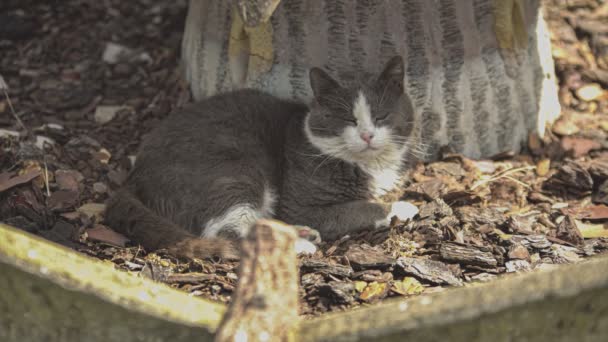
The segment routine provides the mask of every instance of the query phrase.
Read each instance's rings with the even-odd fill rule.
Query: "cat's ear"
[[[383,71],[379,77],[377,81],[378,85],[383,87],[390,86],[398,87],[400,90],[404,90],[404,72],[405,74],[403,58],[400,56],[395,56],[388,61]]]
[[[311,69],[309,73],[310,83],[313,93],[316,98],[319,98],[328,93],[331,92],[340,87],[339,83],[336,81],[323,70],[315,67]]]

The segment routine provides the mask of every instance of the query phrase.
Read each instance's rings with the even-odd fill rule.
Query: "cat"
[[[411,162],[419,144],[414,134],[414,108],[404,89],[404,66],[402,58],[398,56],[390,60],[379,75],[362,75],[346,81],[338,82],[320,68],[312,68],[308,74],[314,98],[310,105],[281,99],[257,90],[247,89],[216,95],[197,103],[191,104],[171,115],[144,139],[126,183],[109,201],[106,212],[106,221],[113,228],[150,250],[165,248],[177,256],[205,258],[215,256],[231,259],[239,258],[235,240],[243,236],[255,221],[261,218],[273,218],[318,231],[323,239],[335,239],[351,232],[388,225],[391,217],[410,218],[417,213],[416,207],[406,202],[385,203],[379,200],[381,196],[399,186],[403,172]]]

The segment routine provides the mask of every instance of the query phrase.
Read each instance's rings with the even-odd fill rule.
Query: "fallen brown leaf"
[[[574,216],[575,218],[580,219],[599,220],[608,219],[608,206],[604,205],[591,205],[591,206],[576,208],[564,208],[560,210],[565,214],[569,214]]]
[[[94,227],[86,230],[87,238],[88,240],[101,242],[121,247],[125,247],[129,239],[123,235],[114,231],[107,227],[102,225],[95,225]]]
[[[7,172],[0,174],[0,192],[5,191],[19,185],[27,183],[37,177],[41,175],[41,170],[31,170],[23,174],[11,178],[12,173]]]
[[[591,150],[601,149],[602,145],[598,142],[590,139],[566,136],[561,140],[561,144],[562,148],[566,151],[572,151],[575,158],[587,155]]]

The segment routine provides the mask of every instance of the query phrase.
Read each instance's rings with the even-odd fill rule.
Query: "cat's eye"
[[[351,123],[355,125],[357,125],[358,121],[355,119],[348,118],[337,116],[335,118],[339,119],[339,120]]]
[[[376,117],[375,120],[376,123],[379,122],[386,120],[390,115],[390,113],[387,114],[381,117]]]

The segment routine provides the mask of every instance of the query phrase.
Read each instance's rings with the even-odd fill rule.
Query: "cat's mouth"
[[[377,146],[367,145],[358,151],[358,153],[375,153],[379,151],[380,151],[381,148]]]

